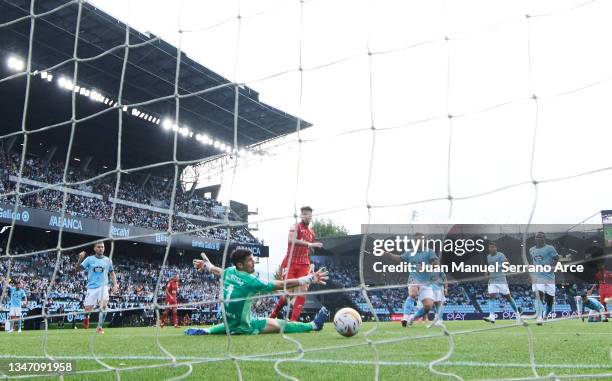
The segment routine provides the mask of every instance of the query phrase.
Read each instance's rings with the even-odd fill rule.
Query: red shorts
[[[175,305],[177,304],[177,300],[175,299],[166,299],[165,302],[166,305],[170,306]]]
[[[600,292],[600,303],[605,306],[606,306],[605,299],[610,298],[612,298],[612,290],[601,289]]]
[[[289,267],[286,262],[286,257],[281,264],[281,280],[288,279],[293,279],[308,275],[310,271],[310,264],[296,264],[292,263]]]

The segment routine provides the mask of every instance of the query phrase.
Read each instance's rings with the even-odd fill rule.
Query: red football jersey
[[[600,293],[608,293],[612,292],[612,272],[609,271],[605,269],[599,271],[595,274],[595,278],[599,284],[600,288]]]
[[[168,283],[166,287],[166,299],[169,300],[176,300],[178,293],[178,283],[171,279]]]
[[[293,245],[293,254],[291,257],[291,264],[310,264],[309,257],[309,246],[303,245],[297,243],[293,244],[289,241],[288,246],[286,257],[287,261],[289,257]],[[291,232],[296,231],[296,238],[311,243],[315,241],[315,232],[302,222],[301,222],[296,225],[297,227],[297,232],[295,226],[289,231]]]

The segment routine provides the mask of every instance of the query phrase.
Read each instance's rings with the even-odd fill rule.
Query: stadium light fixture
[[[213,145],[215,148],[219,148],[220,144],[220,142],[216,140],[215,140],[213,144]]]
[[[40,73],[42,79],[46,79],[48,75],[49,74],[45,71],[42,71],[41,74]]]
[[[243,148],[238,151],[238,152],[240,156],[245,156],[246,154],[246,150]]]
[[[19,72],[23,71],[25,68],[25,62],[20,58],[16,56],[9,56],[7,60],[7,64],[8,68],[14,71]]]
[[[47,81],[50,82],[53,80],[53,76],[52,74],[48,74],[48,76],[46,78]]]
[[[172,125],[172,123],[170,119],[164,119],[162,125],[163,128],[166,129],[170,129]]]
[[[123,106],[122,110],[125,112],[129,111],[128,110],[128,107],[127,106]]]
[[[229,154],[233,153],[232,152],[231,146],[229,145],[227,145],[225,149],[225,152]]]
[[[221,143],[219,147],[219,148],[221,151],[225,151],[226,149],[226,145],[225,143]]]

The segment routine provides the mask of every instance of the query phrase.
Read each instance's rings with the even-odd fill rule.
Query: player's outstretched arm
[[[206,268],[208,271],[220,277],[221,277],[223,273],[223,269],[212,264],[204,252],[202,252],[201,255],[202,259],[200,260],[195,259],[193,260],[193,264],[197,271],[201,272],[202,271]]]
[[[83,251],[78,254],[78,259],[76,265],[76,271],[78,272],[82,270],[81,268],[81,264],[85,258],[86,255],[85,251]]]
[[[284,287],[290,288],[305,285],[314,284],[318,284],[325,285],[327,280],[329,279],[328,273],[325,269],[321,269],[317,271],[305,276],[298,278],[288,279],[284,281],[278,280],[273,280],[272,282],[275,290],[280,290],[286,288]]]

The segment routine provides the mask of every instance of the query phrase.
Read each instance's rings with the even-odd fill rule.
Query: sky
[[[320,217],[333,219],[357,235],[365,223],[528,223],[537,191],[531,180],[539,181],[533,223],[576,223],[612,205],[609,194],[612,184],[612,171],[603,171],[556,182],[550,180],[610,167],[612,71],[612,3],[607,1],[352,1],[333,0],[289,1],[225,1],[91,0],[93,4],[143,32],[149,31],[180,47],[191,58],[222,75],[259,91],[261,101],[303,118],[315,126],[301,132],[302,145],[294,134],[270,150],[271,155],[229,168],[211,181],[222,183],[220,199],[242,201],[260,212],[250,220],[259,226],[254,234],[270,246],[271,260],[259,266],[274,269],[286,252],[287,233],[297,206],[310,205]],[[492,192],[500,191],[464,200],[459,198]]]

